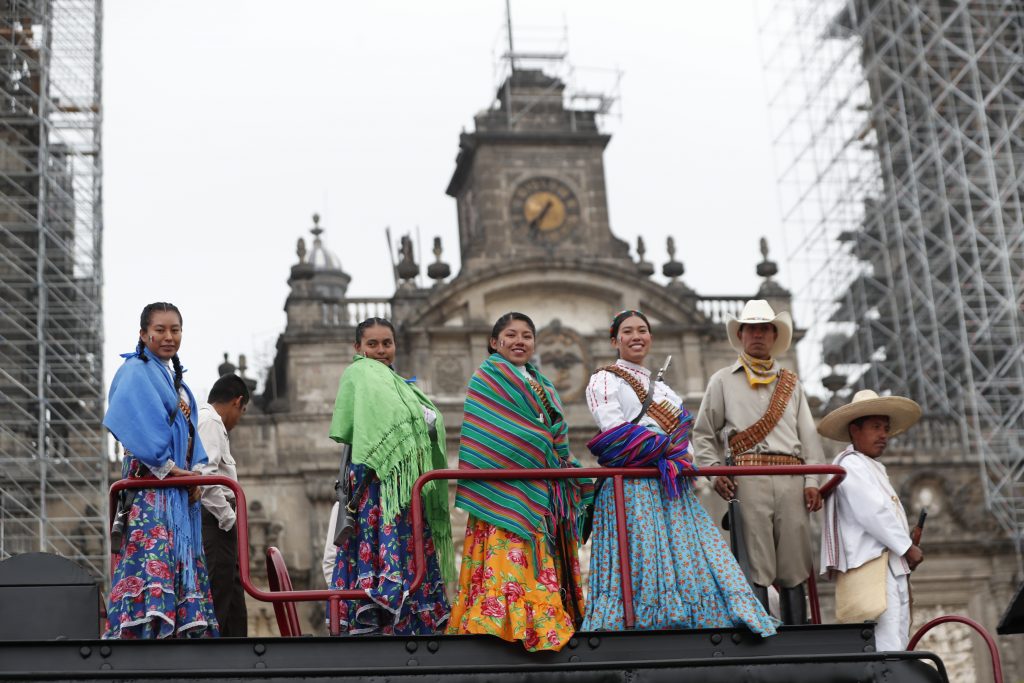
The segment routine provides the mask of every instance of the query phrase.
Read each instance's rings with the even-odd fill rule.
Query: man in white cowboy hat
[[[855,393],[851,403],[833,411],[820,421],[818,431],[828,439],[850,443],[833,461],[847,470],[847,476],[827,501],[822,533],[821,572],[831,575],[841,572],[851,578],[856,569],[861,576],[856,580],[837,584],[837,615],[840,621],[878,620],[875,631],[876,651],[904,650],[907,644],[910,621],[910,602],[908,576],[923,560],[921,549],[913,543],[905,511],[887,475],[885,466],[878,462],[890,437],[902,433],[921,417],[921,407],[910,399],[892,396],[882,397],[869,389]]]
[[[789,348],[794,330],[789,312],[776,313],[765,299],[747,301],[739,317],[727,321],[728,341],[740,353],[736,362],[715,372],[709,380],[694,427],[692,442],[699,466],[723,465],[723,451],[727,449],[737,466],[823,464],[822,446],[802,388],[795,374],[780,368],[775,359]],[[806,623],[806,602],[803,584],[812,570],[808,515],[822,507],[817,476],[790,476],[715,477],[714,488],[724,500],[742,499],[742,529],[740,536],[750,559],[750,580],[759,599],[768,609],[768,586],[778,582],[780,589],[780,613],[786,624]]]

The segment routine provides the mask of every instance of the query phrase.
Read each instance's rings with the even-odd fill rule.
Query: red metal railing
[[[977,622],[967,617],[956,615],[944,615],[931,620],[919,628],[910,640],[907,647],[907,651],[913,651],[927,632],[940,625],[947,623],[959,623],[964,624],[976,631],[984,640],[988,648],[992,663],[994,683],[1003,683],[1003,675],[998,647],[993,637]]]
[[[635,621],[628,543],[628,530],[625,515],[624,480],[630,478],[660,478],[660,471],[656,468],[627,467],[621,468],[600,468],[585,468],[502,470],[436,470],[422,474],[413,486],[411,509],[414,544],[415,572],[410,592],[419,586],[425,578],[425,558],[423,554],[421,490],[427,482],[439,479],[473,479],[477,480],[611,478],[613,484],[619,563],[623,598],[624,624],[627,629],[633,628]],[[847,476],[843,467],[832,465],[788,465],[784,466],[720,466],[703,468],[699,471],[684,471],[683,476],[740,476],[831,474],[832,476],[820,490],[825,497]],[[812,611],[817,614],[815,623],[820,623],[820,612],[817,608],[817,594],[812,600]]]
[[[661,476],[657,468],[600,468],[583,468],[504,470],[436,470],[423,474],[414,484],[410,506],[413,535],[413,554],[414,576],[408,590],[414,593],[425,579],[426,567],[423,532],[422,488],[427,482],[442,479],[477,479],[481,480],[613,478],[613,486],[625,623],[627,628],[632,628],[635,620],[627,537],[628,531],[625,515],[624,480],[631,478],[656,478]],[[292,601],[327,601],[329,606],[329,628],[332,635],[340,634],[340,600],[367,600],[366,592],[360,589],[267,591],[257,587],[251,581],[248,550],[247,503],[244,491],[238,483],[227,477],[216,475],[195,475],[182,477],[121,479],[110,487],[110,520],[112,524],[118,492],[128,489],[187,487],[202,485],[224,485],[235,493],[237,515],[235,527],[238,541],[240,578],[245,591],[255,599],[272,603]],[[828,495],[845,477],[845,469],[836,465],[726,467],[722,466],[703,468],[699,472],[685,471],[683,476],[740,476],[831,474],[831,478],[821,489],[822,496]],[[811,595],[812,618],[820,624],[816,593],[812,586]]]
[[[310,590],[268,591],[257,587],[252,583],[249,562],[249,537],[247,525],[247,503],[244,491],[238,483],[228,477],[217,475],[193,475],[195,476],[170,477],[160,480],[153,478],[121,479],[110,487],[110,514],[112,523],[116,501],[115,496],[123,489],[187,487],[199,485],[224,485],[235,493],[237,515],[235,527],[238,541],[240,578],[245,591],[254,598],[270,603],[293,601],[329,601],[331,617],[330,627],[332,635],[338,635],[340,631],[339,605],[341,600],[366,599],[366,592],[360,589],[344,590]],[[414,556],[419,566],[423,561],[422,535],[420,533],[418,551]]]

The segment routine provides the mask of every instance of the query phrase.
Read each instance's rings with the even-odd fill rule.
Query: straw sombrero
[[[793,329],[792,320],[789,312],[783,312],[776,314],[766,300],[750,300],[745,305],[739,317],[731,317],[726,323],[728,339],[732,347],[739,352],[744,351],[737,335],[739,328],[741,324],[750,324],[769,323],[775,325],[777,332],[776,340],[771,350],[771,354],[773,357],[785,352],[789,347],[792,339]]]
[[[819,424],[817,430],[822,436],[840,442],[846,442],[850,440],[848,429],[850,422],[861,417],[879,415],[887,416],[890,420],[890,436],[895,436],[907,430],[920,419],[922,412],[921,406],[911,399],[894,396],[879,397],[873,390],[861,390],[856,393],[850,403],[835,410],[824,417]]]

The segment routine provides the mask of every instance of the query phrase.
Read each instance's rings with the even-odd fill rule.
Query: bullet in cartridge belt
[[[780,454],[759,454],[750,453],[740,455],[735,457],[735,466],[766,466],[789,465],[803,465],[803,460],[796,456]]]

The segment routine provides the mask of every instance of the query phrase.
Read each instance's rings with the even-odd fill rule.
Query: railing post
[[[613,486],[615,513],[615,518],[617,533],[617,545],[622,593],[624,623],[625,629],[633,629],[635,624],[628,537],[628,529],[625,511],[624,496],[624,483],[622,475],[614,475],[613,480]]]
[[[911,638],[907,647],[907,651],[913,651],[927,632],[940,625],[948,623],[961,623],[971,628],[983,638],[988,649],[992,665],[994,683],[1003,683],[1003,674],[999,650],[995,640],[981,624],[967,617],[956,615],[943,615],[931,620],[919,628]]]
[[[340,596],[332,595],[329,599],[329,629],[330,635],[335,636],[340,635]]]

